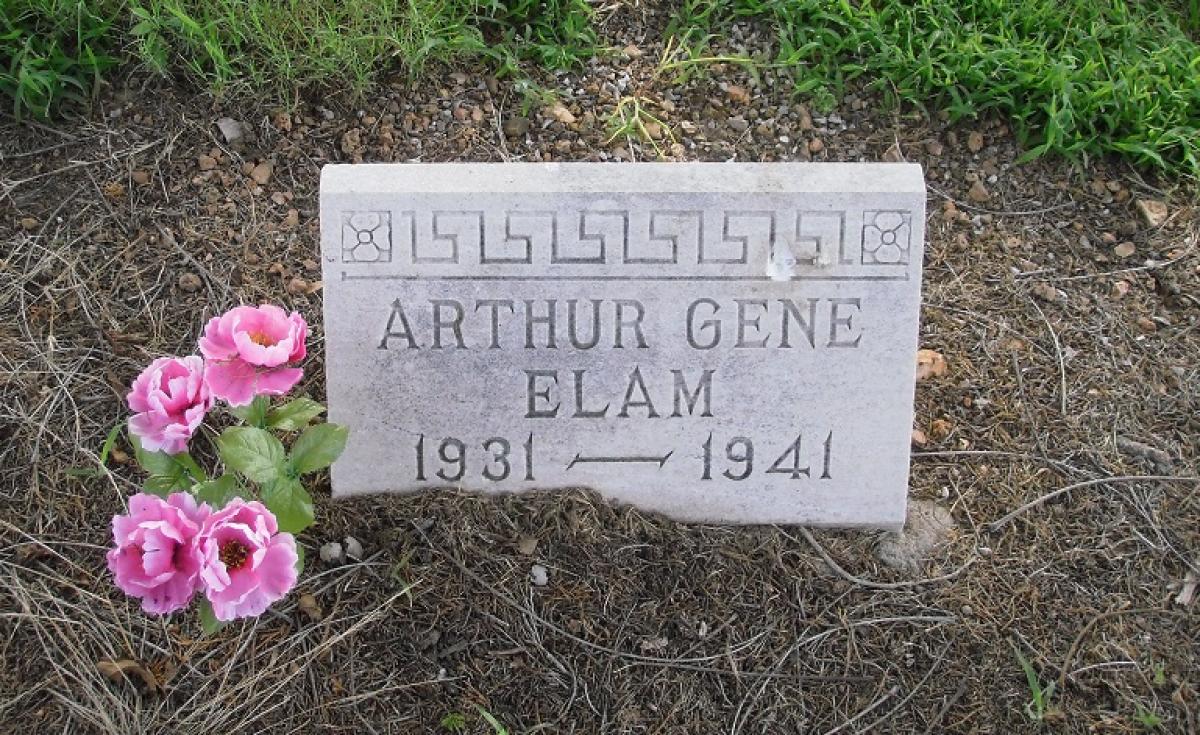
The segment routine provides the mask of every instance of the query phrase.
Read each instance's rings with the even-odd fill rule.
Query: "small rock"
[[[799,118],[799,128],[801,132],[807,132],[813,130],[814,128],[813,120],[809,111],[806,106],[800,106],[797,111]]]
[[[882,156],[882,160],[886,162],[903,162],[905,159],[898,143],[893,143]]]
[[[948,364],[943,354],[931,349],[919,349],[917,353],[917,359],[916,380],[919,381],[934,377],[940,377],[946,374],[948,369]]]
[[[243,139],[245,132],[242,124],[238,121],[229,117],[224,117],[217,120],[216,123],[227,143],[232,144],[238,143]]]
[[[1158,327],[1154,321],[1144,316],[1142,316],[1137,318],[1136,323],[1141,330],[1146,333],[1153,333],[1157,331]]]
[[[185,272],[178,278],[178,285],[181,290],[191,293],[200,289],[202,285],[202,281],[196,274],[189,272]]]
[[[749,92],[743,87],[736,85],[729,85],[726,90],[727,95],[732,102],[741,105],[745,105],[750,103],[751,99]]]
[[[979,131],[973,131],[968,134],[967,143],[968,150],[972,153],[978,153],[984,146],[984,137]]]
[[[944,148],[943,144],[935,140],[933,141],[929,141],[925,143],[925,149],[928,154],[932,156],[940,156],[944,153]]]
[[[911,431],[911,443],[916,446],[923,447],[928,444],[928,438],[924,431],[918,428]]]
[[[1038,282],[1032,288],[1033,294],[1038,298],[1049,303],[1053,303],[1059,301],[1059,294],[1058,290],[1048,283],[1044,282]]]
[[[214,169],[217,165],[217,161],[214,157],[207,155],[202,155],[198,157],[198,168],[202,171],[208,171]]]
[[[1169,215],[1169,211],[1167,205],[1163,202],[1158,200],[1144,199],[1139,199],[1135,201],[1135,206],[1145,222],[1149,227],[1159,227],[1164,223]]]
[[[506,137],[513,138],[524,136],[530,130],[530,122],[528,118],[521,116],[512,116],[505,120],[503,124],[503,131]]]
[[[29,232],[36,230],[39,226],[38,220],[32,217],[24,217],[20,219],[20,224],[23,229]]]
[[[525,556],[531,556],[535,553],[538,542],[537,538],[529,535],[523,535],[518,538],[516,545],[518,553]]]
[[[295,209],[289,209],[283,220],[282,225],[285,229],[295,229],[299,224],[299,220],[298,211]]]
[[[643,51],[637,46],[633,44],[628,44],[623,50],[624,55],[631,59],[639,58],[643,55]]]
[[[749,125],[748,121],[743,117],[737,116],[729,119],[727,124],[728,124],[730,128],[739,133],[743,133],[748,129]]]
[[[1114,255],[1121,258],[1127,258],[1131,256],[1136,252],[1136,248],[1133,242],[1129,241],[1124,241],[1117,245],[1113,250]]]
[[[322,561],[328,563],[341,563],[345,559],[342,545],[337,542],[330,542],[323,545],[319,551],[319,555]]]
[[[561,102],[557,102],[544,110],[548,116],[565,125],[570,125],[576,123],[576,116]]]
[[[361,131],[357,128],[352,128],[344,133],[341,138],[339,144],[341,150],[346,154],[351,155],[358,152],[361,146]]]
[[[876,557],[884,564],[894,569],[909,572],[918,572],[922,563],[937,546],[948,540],[955,527],[953,517],[947,509],[931,501],[925,500],[914,500],[909,502],[907,522],[900,532],[889,532],[880,540],[876,548]]]
[[[353,536],[348,536],[343,540],[345,555],[350,559],[356,561],[361,561],[363,557],[363,548],[361,543]]]
[[[548,569],[543,565],[535,564],[530,567],[530,579],[533,585],[541,587],[548,585]]]
[[[818,154],[824,150],[824,142],[819,138],[813,138],[808,144],[808,149],[811,154]]]
[[[975,202],[980,203],[988,201],[991,195],[989,191],[982,181],[976,180],[969,189],[968,194],[968,198]]]
[[[250,172],[250,177],[259,185],[266,185],[269,181],[273,172],[273,165],[269,162],[264,161],[256,165]]]
[[[149,172],[140,169],[138,170],[134,170],[131,174],[131,178],[134,183],[138,185],[145,185],[149,183],[151,179]]]

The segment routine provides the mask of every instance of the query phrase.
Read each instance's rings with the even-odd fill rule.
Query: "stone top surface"
[[[735,163],[701,162],[589,163],[568,162],[562,163],[441,163],[419,164],[333,164],[324,166],[321,177],[321,194],[480,192],[802,192],[918,193],[924,196],[925,189],[921,167],[917,164],[897,163]]]

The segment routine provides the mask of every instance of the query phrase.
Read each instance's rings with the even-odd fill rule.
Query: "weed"
[[[636,95],[627,95],[620,99],[608,119],[609,138],[605,141],[606,145],[621,137],[629,140],[636,138],[651,145],[660,158],[664,155],[658,141],[663,135],[674,142],[674,136],[667,124],[649,111],[649,106],[655,103],[647,97]],[[651,126],[656,126],[662,135],[652,135]]]
[[[493,729],[495,735],[510,735],[509,730],[494,716],[484,708],[477,705],[477,709],[480,715]]]
[[[1048,685],[1043,686],[1038,674],[1029,660],[1018,650],[1013,648],[1026,678],[1031,695],[1031,699],[1025,706],[1025,711],[1028,717],[1035,722],[1041,723],[1050,718],[1052,713],[1051,702],[1055,689],[1055,682],[1051,681]]]
[[[1154,661],[1152,665],[1153,676],[1152,680],[1154,687],[1160,687],[1165,686],[1167,682],[1166,669],[1165,663],[1160,661]]]
[[[519,106],[521,116],[528,116],[532,110],[552,105],[558,98],[558,94],[553,90],[541,86],[532,80],[527,78],[517,79],[513,84],[514,89],[521,99]]]
[[[450,712],[445,715],[439,723],[442,728],[452,733],[458,733],[467,730],[467,720],[465,715],[460,712]]]
[[[1143,729],[1148,730],[1153,730],[1158,728],[1162,724],[1163,719],[1153,711],[1145,708],[1139,703],[1136,708],[1136,713],[1134,718]]]

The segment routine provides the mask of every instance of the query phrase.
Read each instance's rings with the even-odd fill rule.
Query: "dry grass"
[[[120,119],[48,129],[7,124],[0,131],[0,621],[0,730],[30,732],[429,732],[448,712],[465,712],[474,732],[486,732],[474,706],[489,710],[514,731],[668,733],[1005,733],[1037,730],[1024,711],[1031,696],[1014,649],[1029,658],[1043,684],[1057,682],[1045,725],[1066,732],[1138,732],[1138,708],[1162,717],[1162,732],[1196,733],[1200,716],[1198,606],[1174,602],[1189,576],[1200,574],[1200,485],[1184,479],[1200,473],[1200,324],[1196,210],[1176,199],[1171,223],[1131,234],[1143,256],[1173,263],[1140,270],[1101,260],[1078,239],[1118,230],[1133,208],[1088,194],[1092,177],[1119,180],[1137,196],[1160,195],[1134,175],[1095,164],[1085,174],[1049,162],[1007,171],[985,221],[965,222],[941,213],[942,192],[961,201],[969,155],[928,162],[932,193],[922,342],[947,357],[950,373],[918,389],[918,423],[933,439],[913,460],[912,497],[949,507],[959,530],[915,578],[880,566],[873,534],[678,525],[583,493],[490,500],[452,493],[333,502],[318,488],[318,526],[304,536],[311,565],[298,590],[270,614],[205,639],[192,615],[150,620],[110,585],[103,563],[108,519],[139,486],[137,470],[118,461],[92,478],[69,470],[95,467],[102,438],[123,418],[123,388],[151,356],[188,351],[203,318],[238,301],[281,300],[317,319],[319,296],[284,291],[293,278],[315,279],[317,169],[326,160],[541,156],[553,140],[505,141],[493,119],[384,151],[372,126],[352,114],[294,120],[289,134],[263,110],[241,110],[257,139],[203,176],[195,158],[218,146],[209,110],[158,90],[128,96]],[[873,126],[826,141],[830,158],[854,148],[876,158],[895,142],[910,151],[945,132],[919,117],[897,123],[876,115]],[[363,542],[367,559],[335,568],[318,562],[315,547],[350,533]],[[96,663],[123,658],[142,664],[161,689],[107,679]],[[750,137],[696,147],[697,156],[773,157]],[[388,91],[402,110],[441,110],[438,87]],[[271,185],[257,193],[238,167],[263,157],[276,163]],[[1118,449],[1118,439],[1133,439],[1171,454],[1170,467]],[[606,131],[597,127],[569,150],[586,159],[602,148]],[[319,324],[305,386],[321,392]],[[680,91],[682,105],[717,93],[701,78]],[[550,585],[533,587],[527,573],[535,561],[550,568]],[[311,594],[324,612],[319,621],[298,609],[300,594]],[[345,132],[357,130],[366,143],[351,155],[339,149]],[[1063,292],[1053,303],[1032,295],[1041,281]],[[521,535],[539,540],[533,557],[516,550]],[[184,272],[201,277],[196,292],[178,286]],[[151,173],[147,186],[132,181],[134,170]]]

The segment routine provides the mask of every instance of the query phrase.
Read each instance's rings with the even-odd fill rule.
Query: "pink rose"
[[[130,431],[139,438],[142,446],[149,451],[163,451],[174,454],[186,451],[188,440],[196,432],[214,401],[206,382],[204,361],[198,355],[180,358],[172,357],[157,358],[135,379],[126,400],[134,414],[129,420]]]
[[[142,493],[130,498],[128,515],[113,516],[112,525],[115,547],[107,553],[107,563],[118,587],[128,595],[141,599],[143,611],[152,614],[168,614],[186,607],[198,589],[201,556],[195,542],[196,537],[210,510],[207,504],[197,505],[195,499],[187,493],[173,493],[166,501],[156,496]]]
[[[300,314],[293,312],[289,315],[275,305],[239,306],[209,321],[199,342],[200,351],[207,359],[206,379],[212,394],[234,406],[248,405],[256,395],[281,395],[286,393],[302,378],[303,370],[288,365],[302,360],[306,354],[307,324]]]
[[[276,518],[262,503],[235,498],[222,509],[209,516],[199,534],[197,543],[202,559],[200,575],[207,597],[218,620],[225,621],[262,614],[271,604],[285,596],[296,583],[298,558],[294,538],[290,533],[279,533]]]

